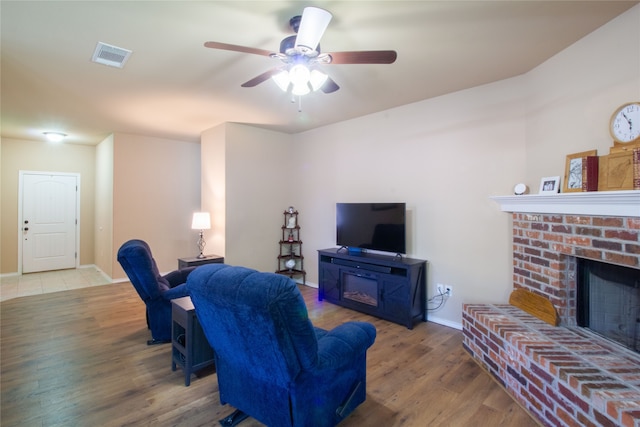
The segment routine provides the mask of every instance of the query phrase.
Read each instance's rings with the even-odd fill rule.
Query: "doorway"
[[[79,224],[79,197],[80,175],[71,173],[19,171],[19,178],[19,273],[27,273],[76,268],[79,261],[77,257],[79,246],[78,228]]]

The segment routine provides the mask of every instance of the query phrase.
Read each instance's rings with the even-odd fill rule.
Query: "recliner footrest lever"
[[[233,427],[237,425],[248,417],[248,415],[238,409],[237,409],[233,413],[219,421],[222,427]]]
[[[357,392],[361,385],[361,382],[356,383],[356,384],[344,403],[336,409],[336,415],[343,419],[345,410],[348,408],[350,403],[355,396]]]

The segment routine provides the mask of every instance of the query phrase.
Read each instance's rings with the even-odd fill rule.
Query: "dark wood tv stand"
[[[323,300],[404,325],[411,330],[416,321],[426,321],[426,260],[404,258],[363,252],[359,254],[349,253],[345,247],[318,250],[319,291],[318,295],[319,301]]]

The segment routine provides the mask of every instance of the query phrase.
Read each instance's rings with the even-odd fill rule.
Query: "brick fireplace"
[[[576,326],[577,259],[582,258],[623,266],[640,271],[640,191],[577,193],[543,196],[539,195],[494,197],[504,211],[513,213],[513,288],[524,288],[549,299],[555,307],[561,320],[559,327],[549,325],[508,304],[465,304],[463,310],[464,345],[468,352],[491,374],[534,416],[546,426],[640,426],[640,355]]]

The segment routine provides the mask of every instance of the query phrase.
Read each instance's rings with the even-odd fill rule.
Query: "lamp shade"
[[[300,85],[306,85],[309,80],[310,76],[310,71],[305,65],[301,64],[297,64],[292,67],[289,71],[290,82],[295,86]]]
[[[293,85],[292,90],[292,94],[298,96],[302,96],[307,94],[310,93],[310,89],[307,83],[303,84],[301,84]]]
[[[195,230],[203,230],[211,228],[210,218],[210,214],[207,212],[197,212],[193,214],[192,224],[191,228]]]
[[[313,90],[316,91],[322,87],[325,83],[327,81],[328,77],[327,75],[315,69],[311,71],[309,81],[311,85]]]
[[[287,91],[290,83],[289,72],[286,70],[284,70],[280,72],[276,74],[275,74],[271,77],[281,90],[285,92]]]

